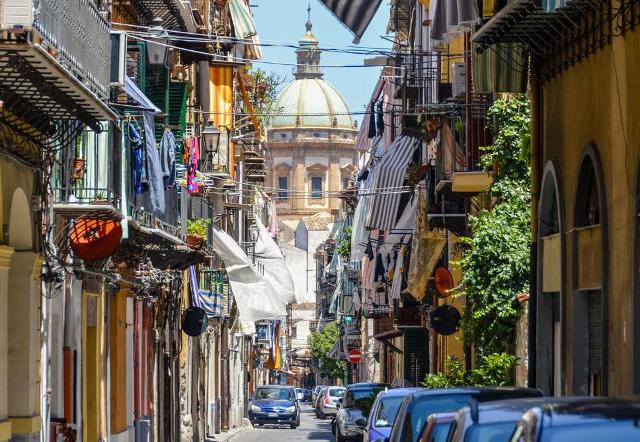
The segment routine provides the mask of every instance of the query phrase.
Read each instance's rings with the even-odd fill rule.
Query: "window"
[[[288,178],[285,176],[282,176],[278,177],[278,199],[282,200],[286,200],[288,196]]]
[[[342,180],[342,189],[347,189],[349,188],[349,184],[350,180],[348,177],[343,177]]]
[[[313,176],[315,177],[311,177],[311,197],[314,199],[318,199],[322,198],[322,178],[317,176]]]

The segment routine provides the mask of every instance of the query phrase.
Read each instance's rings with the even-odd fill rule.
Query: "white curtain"
[[[269,280],[276,290],[281,300],[286,304],[294,303],[298,302],[295,292],[293,277],[279,248],[259,218],[255,218],[258,229],[258,237],[255,244],[255,254],[257,262],[263,265],[264,272],[264,276]]]
[[[239,313],[239,317],[244,332],[250,323],[261,320],[277,319],[286,316],[286,305],[280,298],[275,288],[266,277],[257,272],[250,260],[242,249],[231,236],[222,231],[213,229],[213,247],[224,263]]]

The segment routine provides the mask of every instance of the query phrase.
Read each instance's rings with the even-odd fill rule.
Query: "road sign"
[[[361,350],[357,349],[351,349],[347,355],[347,357],[348,361],[352,363],[358,363],[360,362],[362,358],[362,354]]]

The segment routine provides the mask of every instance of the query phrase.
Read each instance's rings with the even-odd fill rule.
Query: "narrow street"
[[[316,418],[310,404],[303,404],[302,409],[301,426],[294,430],[287,427],[279,427],[269,426],[252,428],[250,427],[231,437],[228,442],[283,442],[303,440],[324,441],[330,441],[334,440],[330,427],[331,418],[322,420]]]

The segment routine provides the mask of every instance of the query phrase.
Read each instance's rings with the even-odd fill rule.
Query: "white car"
[[[340,386],[331,386],[324,389],[321,396],[319,400],[319,414],[320,418],[324,418],[329,415],[336,415],[338,410],[338,402],[342,397],[346,389]]]

